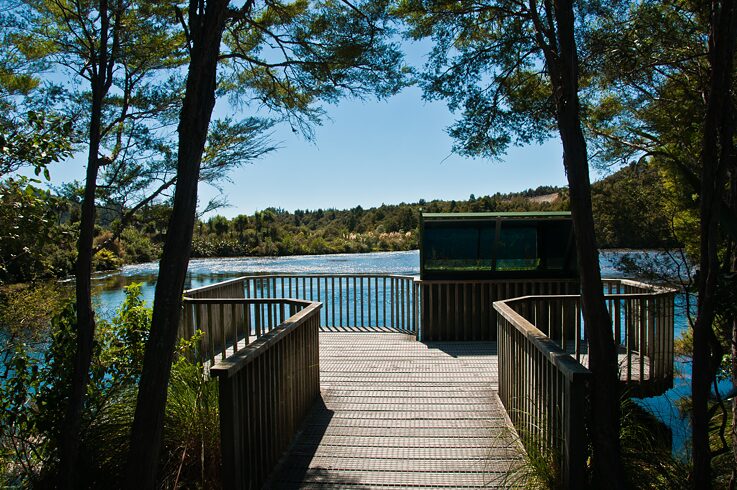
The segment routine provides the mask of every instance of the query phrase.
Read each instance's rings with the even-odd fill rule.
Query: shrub
[[[121,235],[121,241],[123,248],[123,257],[126,263],[139,263],[150,262],[158,259],[162,249],[156,244],[146,235],[135,228],[129,227],[124,230]]]
[[[113,252],[107,249],[101,249],[93,256],[93,266],[95,271],[105,271],[114,270],[120,268],[123,262],[121,258],[117,257]]]
[[[76,342],[75,331],[76,314],[73,303],[67,302],[50,322],[50,342],[44,355],[22,343],[17,343],[6,367],[6,378],[0,388],[0,485],[52,487],[58,468],[59,455],[58,444],[69,388]],[[83,479],[81,487],[105,488],[118,486],[122,478],[128,450],[128,439],[135,408],[137,384],[141,370],[144,350],[151,322],[151,311],[140,297],[140,284],[134,284],[126,288],[126,299],[110,322],[99,320],[81,429],[79,472]],[[164,450],[162,456],[162,484],[210,487],[219,480],[219,430],[217,384],[205,377],[202,365],[188,360],[187,350],[192,348],[192,342],[184,344],[172,370],[164,433]]]

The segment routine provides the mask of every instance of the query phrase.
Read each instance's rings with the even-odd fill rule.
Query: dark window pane
[[[562,270],[565,266],[566,255],[568,251],[571,240],[572,232],[572,221],[557,221],[557,222],[540,223],[541,242],[540,245],[540,255],[546,270]],[[568,263],[568,267],[575,267],[575,264]]]
[[[431,271],[460,271],[491,270],[491,258],[489,253],[481,253],[481,248],[491,246],[487,243],[483,244],[481,242],[490,240],[488,232],[484,232],[480,226],[474,224],[456,225],[437,227],[427,226],[423,238],[425,259],[425,269]]]
[[[537,268],[540,263],[537,252],[537,228],[532,226],[526,225],[502,224],[498,243],[497,244],[497,265],[496,270],[500,271],[529,270]]]

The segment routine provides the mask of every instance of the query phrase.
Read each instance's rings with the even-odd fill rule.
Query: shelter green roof
[[[553,212],[475,212],[453,213],[422,213],[423,219],[437,220],[448,219],[513,219],[517,218],[524,219],[550,219],[571,218],[571,213],[567,211],[557,211]]]

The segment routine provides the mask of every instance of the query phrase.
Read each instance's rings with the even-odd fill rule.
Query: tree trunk
[[[709,41],[710,80],[704,124],[701,161],[700,217],[700,265],[698,281],[698,313],[694,326],[692,388],[693,411],[692,415],[693,481],[694,488],[706,488],[711,486],[711,455],[709,435],[708,398],[716,370],[709,343],[716,311],[716,287],[720,271],[718,254],[719,236],[719,211],[726,182],[728,163],[733,158],[734,118],[731,91],[733,62],[737,37],[737,7],[733,1],[720,2],[715,0],[712,4]]]
[[[733,467],[729,484],[729,490],[737,490],[737,394],[733,394],[732,403],[731,443],[732,447]],[[733,390],[737,387],[737,314],[733,311],[731,315],[731,332],[730,341],[731,367],[730,371]],[[731,171],[729,212],[737,215],[737,165],[733,163]],[[731,257],[730,272],[733,277],[737,276],[737,237],[733,237],[730,241],[730,255]]]
[[[146,346],[142,376],[140,381],[127,470],[127,487],[150,489],[155,487],[168,383],[178,329],[182,294],[190,253],[197,201],[197,186],[202,155],[205,145],[210,120],[215,103],[216,75],[219,50],[227,13],[228,0],[210,0],[204,7],[202,2],[190,0],[189,27],[191,39],[191,56],[185,94],[178,127],[179,139],[177,181],[173,207],[161,260],[155,295],[151,334]]]
[[[91,281],[94,231],[96,210],[95,203],[96,183],[99,165],[98,160],[100,141],[99,135],[102,101],[97,93],[93,97],[90,132],[90,139],[84,196],[81,208],[79,236],[77,246],[77,260],[75,266],[75,294],[77,321],[76,328],[76,349],[67,408],[61,434],[60,455],[60,469],[62,477],[60,482],[64,488],[77,488],[77,470],[79,453],[81,421],[91,361],[95,327],[94,313],[91,302]]]
[[[109,28],[108,5],[106,0],[99,2],[99,10],[101,22],[99,46],[97,48],[97,66],[90,69],[92,97],[90,111],[89,144],[84,196],[81,208],[80,225],[75,268],[75,297],[77,321],[76,328],[76,349],[64,422],[61,428],[59,478],[58,485],[62,488],[78,488],[79,466],[80,434],[85,397],[89,376],[95,330],[95,321],[91,301],[91,280],[96,209],[95,205],[96,185],[99,167],[103,102],[111,83],[108,64],[114,61],[108,58],[108,40]]]
[[[591,400],[591,430],[593,449],[593,479],[595,487],[616,489],[624,488],[619,439],[619,418],[620,414],[619,383],[616,353],[610,320],[604,297],[597,246],[595,239],[586,144],[581,127],[578,94],[578,67],[577,50],[574,35],[574,19],[572,1],[563,0],[555,3],[555,16],[558,42],[557,65],[551,72],[557,111],[557,121],[564,152],[563,156],[569,184],[571,208],[575,231],[581,287],[583,316],[587,331],[589,348],[589,368],[592,373]]]

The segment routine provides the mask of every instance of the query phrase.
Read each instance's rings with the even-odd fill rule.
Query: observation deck
[[[425,281],[407,275],[269,275],[244,277],[186,292],[180,334],[188,338],[197,330],[204,331],[199,352],[220,384],[221,444],[225,488],[270,487],[288,488],[457,487],[508,486],[519,480],[526,447],[546,448],[559,465],[564,486],[573,489],[583,481],[586,447],[585,412],[589,379],[586,334],[575,284],[570,279],[517,280]],[[663,392],[673,384],[673,291],[626,280],[604,281],[613,332],[620,354],[620,380],[631,396],[647,396]]]
[[[587,328],[581,310],[572,221],[568,213],[473,213],[469,214],[423,214],[421,221],[420,277],[385,274],[333,274],[248,276],[185,292],[180,336],[188,338],[201,329],[200,355],[219,382],[223,487],[232,488],[280,487],[285,488],[406,488],[524,486],[525,451],[532,449],[552,463],[564,488],[580,488],[585,481],[589,387]],[[603,281],[613,337],[618,350],[621,387],[628,396],[653,396],[673,386],[674,291],[629,280]]]

